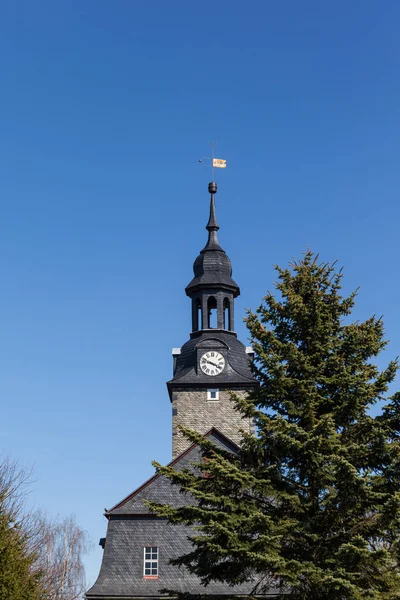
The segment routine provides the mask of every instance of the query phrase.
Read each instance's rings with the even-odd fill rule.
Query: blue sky
[[[218,172],[217,210],[221,243],[233,262],[234,277],[243,291],[236,303],[236,328],[243,342],[248,338],[241,320],[246,307],[255,308],[275,278],[273,264],[285,265],[310,247],[324,259],[344,265],[344,292],[360,286],[354,319],[384,314],[389,345],[380,365],[399,354],[399,247],[400,51],[398,38],[400,3],[392,1],[352,1],[214,2],[110,0],[56,1],[3,0],[0,7],[0,146],[1,376],[0,449],[36,471],[31,500],[55,514],[74,513],[80,525],[89,531],[95,545],[86,562],[89,582],[97,576],[102,551],[96,544],[105,531],[104,507],[111,507],[152,473],[151,459],[168,462],[171,454],[171,411],[165,383],[172,376],[171,348],[186,342],[190,328],[190,306],[183,289],[191,279],[193,262],[206,240],[209,169],[196,161],[209,153],[208,140],[218,140],[216,155],[228,160],[228,169]]]

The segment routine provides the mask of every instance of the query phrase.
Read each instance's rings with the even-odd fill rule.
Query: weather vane
[[[210,140],[210,144],[212,151],[212,156],[210,157],[203,157],[197,162],[201,163],[209,160],[211,161],[212,177],[212,181],[214,181],[214,169],[217,168],[226,168],[227,164],[225,163],[228,162],[224,159],[215,158],[214,154],[216,143],[217,142],[211,141]]]

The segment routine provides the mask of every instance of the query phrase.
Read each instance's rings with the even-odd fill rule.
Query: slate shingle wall
[[[180,556],[190,550],[190,529],[183,525],[170,525],[166,520],[157,518],[149,514],[148,510],[143,503],[144,499],[152,499],[157,501],[177,505],[190,502],[190,498],[179,493],[179,488],[163,477],[156,477],[129,497],[117,508],[111,510],[102,563],[98,579],[86,595],[87,600],[120,600],[136,598],[160,598],[160,590],[164,588],[194,594],[224,595],[228,596],[249,594],[252,585],[246,584],[232,588],[227,585],[215,582],[204,588],[197,577],[189,573],[186,569],[175,567],[169,564],[170,558]],[[144,546],[157,546],[159,550],[159,579],[143,579],[143,550]],[[182,456],[176,464],[176,468],[188,467],[199,459],[199,448],[194,446],[190,451]],[[216,432],[212,432],[208,438],[218,446],[234,451],[234,446]],[[276,591],[272,590],[263,597],[271,596],[275,597]]]
[[[205,589],[196,576],[192,575],[185,569],[176,567],[169,564],[169,558],[177,557],[189,551],[191,547],[188,538],[189,531],[187,527],[168,524],[165,520],[158,520],[142,518],[136,518],[129,520],[123,519],[110,521],[100,575],[94,586],[86,594],[88,599],[110,595],[114,597],[147,596],[156,597],[160,595],[160,590],[164,588],[195,594],[224,594],[229,593],[229,588],[225,584],[213,583]],[[159,550],[159,579],[143,579],[143,550],[144,546],[157,546]],[[234,593],[248,593],[250,589],[248,584],[235,588]]]

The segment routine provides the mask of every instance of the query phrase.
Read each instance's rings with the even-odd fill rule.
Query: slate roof
[[[210,386],[210,378],[199,369],[197,363],[197,348],[211,348],[216,349],[221,348],[227,351],[227,364],[225,369],[219,374],[213,377],[212,384],[217,387],[232,387],[240,385],[246,387],[254,387],[257,383],[250,370],[250,359],[245,346],[237,337],[235,333],[224,330],[204,330],[191,334],[190,339],[181,347],[181,352],[176,358],[176,368],[172,379],[167,384],[170,394],[173,388],[187,385]]]
[[[219,289],[226,288],[233,292],[234,298],[240,294],[239,286],[232,278],[232,267],[231,262],[225,251],[221,247],[218,240],[217,233],[219,226],[216,219],[215,204],[215,194],[217,190],[215,182],[209,183],[209,190],[211,194],[210,207],[210,214],[208,223],[206,227],[208,231],[208,240],[206,246],[201,250],[200,254],[196,259],[193,266],[194,277],[186,288],[187,295],[190,296],[197,290],[206,287],[218,287]]]
[[[142,502],[146,498],[176,504],[189,501],[179,493],[179,489],[160,475],[156,475],[145,483],[106,513],[109,521],[101,568],[97,581],[86,594],[87,600],[94,600],[140,598],[160,598],[160,589],[169,589],[201,595],[224,595],[228,596],[249,594],[252,584],[245,584],[232,588],[224,584],[213,582],[206,588],[202,586],[198,577],[189,573],[186,569],[170,565],[169,559],[187,553],[192,546],[188,538],[191,529],[183,525],[171,525],[166,520],[152,516]],[[159,550],[159,579],[144,579],[143,574],[143,547],[151,545],[157,546]],[[193,445],[170,464],[182,468],[199,459],[199,447]],[[214,443],[232,451],[236,450],[237,446],[217,430],[213,428],[206,434]],[[272,588],[270,593],[263,594],[264,597],[276,596],[276,592]]]
[[[143,504],[143,500],[146,499],[167,503],[174,504],[175,506],[187,504],[190,500],[186,495],[180,494],[177,487],[172,485],[168,479],[156,474],[104,514],[108,518],[116,515],[125,514],[151,514],[148,508]],[[169,465],[181,469],[190,467],[191,463],[198,461],[200,458],[200,452],[197,444],[192,444],[190,447],[169,463]],[[208,438],[216,445],[232,452],[238,451],[238,446],[215,428],[212,428],[203,436]]]

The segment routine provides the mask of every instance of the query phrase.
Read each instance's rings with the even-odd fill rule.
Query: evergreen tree
[[[45,598],[44,592],[41,583],[42,575],[36,564],[37,555],[32,547],[30,526],[28,526],[30,515],[23,514],[23,488],[27,480],[27,474],[17,468],[16,464],[5,458],[0,464],[0,600],[41,600]]]
[[[19,526],[11,522],[8,515],[0,513],[0,600],[38,600],[44,598],[40,582],[40,572],[36,571],[34,566],[35,562],[35,556],[28,549],[28,542],[23,532]]]
[[[241,448],[235,456],[218,448],[198,434],[184,430],[189,439],[199,444],[203,458],[196,468],[177,471],[156,464],[157,469],[198,502],[178,508],[149,503],[153,510],[173,523],[184,523],[192,527],[193,551],[175,561],[199,576],[204,584],[214,580],[233,585],[246,581],[252,582],[254,594],[262,594],[273,587],[302,600],[327,599],[332,600],[387,599],[400,598],[399,560],[400,556],[400,394],[387,398],[388,385],[395,379],[398,363],[394,360],[382,371],[371,361],[386,347],[382,319],[373,317],[363,322],[351,322],[349,318],[357,295],[340,296],[342,273],[333,264],[323,264],[309,251],[302,260],[285,269],[278,268],[277,294],[268,293],[256,313],[250,312],[246,320],[255,353],[253,369],[260,385],[247,399],[233,398],[240,412],[255,419],[255,435],[244,434]],[[372,414],[371,407],[378,402],[383,404],[383,412],[378,406]]]

